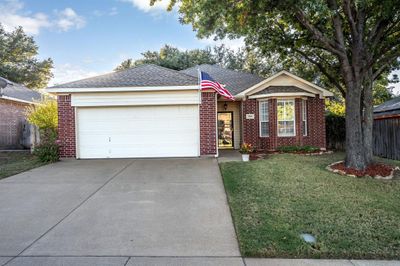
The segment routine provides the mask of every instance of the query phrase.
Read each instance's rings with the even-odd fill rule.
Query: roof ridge
[[[152,65],[157,67],[160,68],[167,70],[174,73],[178,73],[178,74],[187,76],[191,78],[193,78],[195,77],[188,74],[180,72],[184,70],[177,70],[173,69],[158,65],[152,63],[150,64],[147,65]]]
[[[184,71],[195,68],[195,67],[204,66],[208,66],[220,69],[226,71],[238,73],[245,75],[252,76],[263,79],[266,79],[256,74],[251,73],[240,70],[236,70],[223,67],[217,64],[199,64],[201,65],[197,65],[180,71]]]

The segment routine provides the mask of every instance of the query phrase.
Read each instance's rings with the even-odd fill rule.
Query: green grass
[[[357,178],[342,176],[329,172],[325,168],[328,164],[343,159],[343,152],[319,156],[310,156],[290,154],[271,155],[264,160],[248,162],[227,162],[220,165],[241,249],[242,255],[249,257],[327,258],[363,258],[368,259],[377,258],[395,259],[400,257],[400,180],[382,181],[369,178]],[[302,241],[299,236],[302,233],[312,233],[317,239],[317,244],[313,246]],[[390,161],[394,164],[400,165],[400,161]]]
[[[39,161],[37,157],[32,155],[28,152],[23,151],[13,152],[6,152],[0,151],[0,179],[13,175],[47,164]]]

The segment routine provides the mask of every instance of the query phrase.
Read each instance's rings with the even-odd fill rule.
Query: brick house
[[[62,143],[61,152],[62,157],[88,158],[161,157],[194,157],[206,155],[217,156],[220,149],[238,149],[243,142],[250,143],[258,149],[275,150],[278,146],[295,145],[310,145],[325,149],[325,141],[324,98],[332,96],[332,93],[286,71],[280,72],[266,79],[252,74],[229,70],[213,65],[202,65],[181,71],[177,71],[154,65],[143,65],[134,68],[55,86],[46,90],[58,95],[59,117],[59,137]],[[207,73],[227,88],[235,97],[235,101],[226,100],[211,90],[200,92],[198,82],[198,69]]]
[[[32,129],[25,119],[25,111],[27,106],[34,104],[41,99],[41,94],[26,87],[20,84],[14,83],[4,78],[0,77],[0,149],[18,149],[29,148],[32,140],[30,138]]]

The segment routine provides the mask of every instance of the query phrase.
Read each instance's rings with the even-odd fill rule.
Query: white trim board
[[[289,72],[284,70],[283,70],[262,81],[243,91],[236,95],[236,97],[241,98],[243,98],[253,92],[254,93],[258,92],[260,90],[264,89],[263,86],[282,75],[286,75],[310,87],[319,92],[321,92],[317,94],[321,94],[324,97],[332,97],[333,93],[314,84]],[[301,88],[307,90],[312,93],[316,93],[316,92],[306,88]]]
[[[265,94],[253,95],[249,96],[249,99],[258,99],[263,98],[280,97],[289,97],[293,98],[295,96],[300,96],[315,97],[315,94],[302,92],[291,92],[293,93],[288,92],[286,93],[277,93]]]
[[[56,88],[58,87],[49,88],[45,89],[46,92],[51,93],[69,93],[92,92],[133,92],[138,91],[136,92],[143,91],[166,91],[189,90],[199,90],[199,86],[197,85],[190,85],[186,86],[152,86],[130,87],[110,87],[88,88]]]

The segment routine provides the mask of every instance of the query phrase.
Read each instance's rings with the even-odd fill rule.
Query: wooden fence
[[[400,116],[396,116],[398,117],[378,118],[374,120],[373,129],[373,150],[375,155],[381,157],[397,160],[400,160]]]

